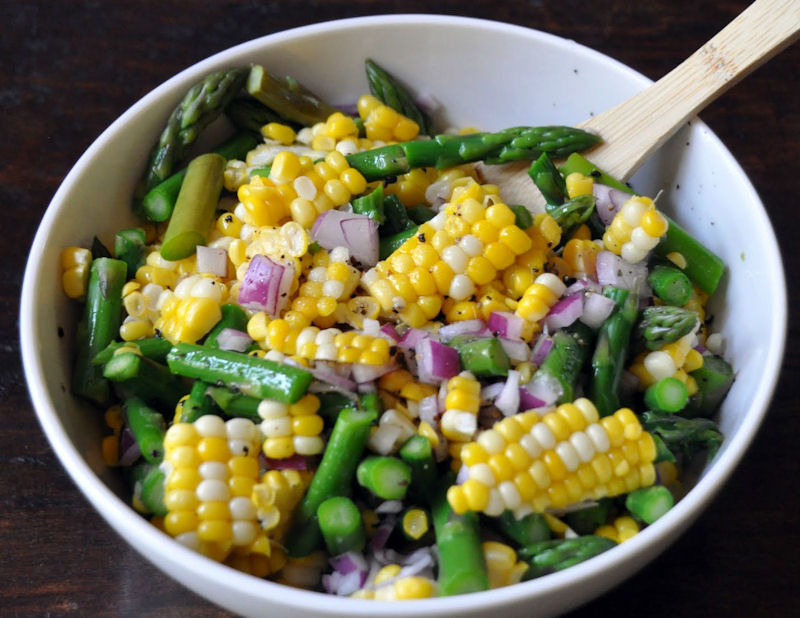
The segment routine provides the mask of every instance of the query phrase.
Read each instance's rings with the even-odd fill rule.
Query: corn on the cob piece
[[[256,509],[259,524],[273,542],[281,545],[291,522],[291,516],[308,487],[312,476],[312,472],[286,469],[279,470],[269,470],[263,474],[260,481],[253,486],[251,497]]]
[[[172,295],[166,301],[161,309],[161,313],[155,324],[155,328],[167,339],[173,343],[181,342],[195,343],[212,329],[215,324],[221,319],[222,315],[219,303],[211,298],[205,297],[196,297],[182,298]]]
[[[63,249],[60,255],[62,274],[62,286],[67,296],[74,299],[79,299],[85,296],[88,284],[90,267],[92,260],[92,255],[89,250],[81,247],[70,246]]]
[[[221,562],[236,548],[241,552],[254,552],[269,555],[270,545],[258,524],[256,509],[250,496],[258,477],[258,462],[259,444],[257,427],[249,420],[238,418],[227,421],[213,415],[205,415],[193,423],[176,423],[169,428],[164,439],[165,457],[162,466],[166,477],[164,503],[168,511],[164,521],[164,529],[179,542]]]
[[[291,405],[269,400],[262,400],[258,407],[258,412],[263,420],[260,426],[264,439],[262,450],[267,457],[274,459],[285,459],[295,454],[306,455],[316,455],[324,451],[324,442],[320,435],[324,425],[322,417],[316,414],[320,406],[320,400],[313,394],[307,394],[297,402]]]
[[[648,252],[655,247],[660,239],[667,231],[668,223],[664,216],[656,210],[653,200],[647,197],[635,196],[627,201],[613,219],[603,236],[603,243],[606,249],[620,256],[630,263],[636,263],[644,259]]]
[[[495,541],[484,541],[482,545],[490,586],[493,589],[518,583],[528,569],[528,564],[523,561],[518,560],[517,555],[513,548],[506,544]]]
[[[529,327],[528,334],[532,334],[540,330],[540,322],[545,318],[552,307],[564,293],[566,286],[560,278],[551,273],[543,273],[538,276],[532,285],[527,288],[518,303],[515,313],[528,323]]]
[[[534,411],[525,412],[502,420],[461,449],[461,457],[468,470],[468,478],[463,484],[452,486],[448,491],[447,498],[455,512],[481,511],[489,515],[498,515],[505,509],[513,510],[518,517],[532,511],[541,512],[548,508],[561,508],[581,500],[620,495],[651,484],[655,481],[653,462],[656,452],[655,443],[651,435],[643,430],[636,416],[630,409],[622,408],[612,415],[598,420],[597,410],[589,400],[582,398],[571,404],[564,404],[541,417]]]

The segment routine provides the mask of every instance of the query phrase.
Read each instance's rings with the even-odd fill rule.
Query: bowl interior
[[[647,561],[691,522],[728,476],[749,443],[765,411],[779,371],[786,328],[785,284],[775,236],[755,191],[732,156],[703,123],[696,121],[686,127],[632,179],[637,192],[652,195],[662,191],[658,204],[724,259],[729,269],[711,308],[714,329],[725,334],[737,378],[720,414],[726,441],[715,461],[688,496],[663,519],[630,542],[590,562],[541,580],[462,598],[437,599],[402,606],[329,598],[254,580],[179,548],[128,508],[126,491],[100,458],[101,416],[74,399],[68,391],[72,344],[79,308],[61,292],[58,254],[65,245],[88,245],[95,234],[108,243],[118,229],[132,224],[130,196],[148,152],[171,108],[191,84],[213,69],[258,62],[277,74],[290,74],[335,104],[353,103],[367,88],[363,70],[363,58],[372,57],[420,92],[438,100],[437,120],[455,125],[494,129],[515,125],[574,124],[621,101],[646,85],[647,79],[618,63],[575,43],[535,31],[494,22],[438,16],[395,16],[353,19],[307,27],[270,36],[234,47],[187,69],[146,96],[103,133],[76,164],[50,204],[34,242],[24,281],[21,314],[23,358],[30,391],[39,419],[59,457],[80,488],[112,526],[162,569],[181,563],[186,584],[213,601],[243,614],[255,614],[269,606],[277,616],[302,609],[308,615],[476,615],[502,605],[513,613],[535,598],[542,613],[563,611],[614,584]]]

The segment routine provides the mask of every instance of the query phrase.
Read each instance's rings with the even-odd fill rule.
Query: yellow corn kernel
[[[410,576],[401,578],[394,583],[393,591],[395,600],[423,599],[432,597],[435,593],[435,587],[432,581],[427,578],[420,576]]]
[[[566,177],[565,181],[569,198],[571,199],[579,195],[591,195],[593,191],[594,180],[591,176],[587,176],[579,172],[573,172]]]
[[[278,141],[282,144],[287,146],[291,144],[295,141],[296,137],[295,131],[287,125],[275,122],[272,122],[265,125],[261,128],[261,134],[266,138]]]

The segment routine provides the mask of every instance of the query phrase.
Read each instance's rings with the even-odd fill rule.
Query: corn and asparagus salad
[[[506,586],[567,568],[623,543],[665,514],[683,493],[682,471],[700,456],[711,460],[723,439],[712,417],[734,378],[719,335],[709,331],[705,306],[725,269],[720,260],[659,210],[655,201],[612,179],[579,153],[598,143],[599,137],[570,127],[516,127],[489,134],[474,129],[437,131],[430,114],[386,69],[366,60],[367,92],[350,111],[336,109],[292,78],[276,77],[257,65],[212,73],[189,91],[168,119],[132,201],[141,225],[118,231],[111,246],[66,247],[61,254],[64,293],[82,303],[72,391],[104,411],[103,457],[129,481],[132,506],[175,541],[229,567],[285,584],[360,599],[404,600],[472,592]],[[503,187],[483,182],[480,166],[530,160],[531,191],[541,191],[547,205],[540,213],[503,200]],[[197,133],[223,113],[238,131],[212,153],[191,152]]]

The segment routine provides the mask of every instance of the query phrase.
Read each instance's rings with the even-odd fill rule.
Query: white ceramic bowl
[[[720,414],[726,443],[695,486],[668,514],[630,541],[578,566],[531,582],[477,594],[396,604],[345,599],[297,590],[247,576],[195,554],[170,540],[127,506],[127,495],[118,478],[104,467],[99,448],[102,430],[98,415],[69,395],[71,344],[78,310],[61,292],[58,251],[69,244],[88,244],[94,234],[107,241],[120,228],[132,223],[128,203],[143,162],[168,113],[191,84],[215,69],[257,62],[278,73],[291,74],[334,103],[350,102],[367,90],[362,61],[369,56],[441,102],[449,123],[492,129],[524,124],[573,124],[624,99],[648,84],[644,77],[617,62],[573,42],[513,25],[462,18],[414,15],[352,19],[299,28],[241,44],[186,69],[135,104],[94,142],[68,175],[49,206],[34,241],[24,280],[21,310],[22,353],[29,388],[40,422],[62,463],[89,500],[115,530],[158,567],[209,600],[240,614],[280,616],[463,616],[551,614],[569,609],[603,592],[644,565],[687,528],[718,491],[744,453],[762,419],[779,373],[786,329],[785,282],[776,240],[758,196],[733,157],[704,124],[696,121],[679,133],[632,181],[639,192],[652,195],[663,189],[659,204],[724,259],[729,269],[713,304],[714,324],[728,339],[727,353],[738,376]]]

